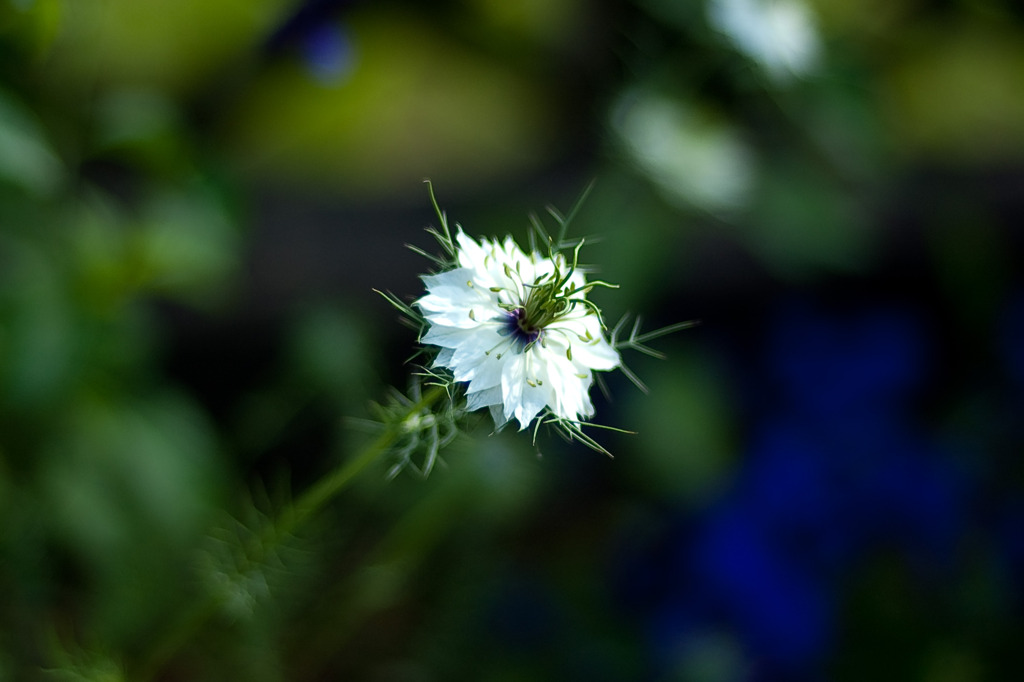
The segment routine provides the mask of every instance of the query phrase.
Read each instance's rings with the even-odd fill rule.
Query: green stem
[[[407,420],[437,402],[445,393],[443,388],[435,386],[426,391],[415,403],[411,404],[403,417],[388,425],[380,435],[357,455],[322,478],[281,512],[278,518],[261,536],[259,543],[249,549],[250,563],[258,563],[268,552],[297,530],[327,503],[347,487],[354,478],[386,452],[407,430]],[[208,592],[207,596],[181,616],[176,624],[152,645],[132,678],[141,682],[148,682],[217,614],[222,603],[222,597]]]
[[[279,519],[268,531],[272,534],[271,541],[277,541],[291,533],[348,485],[360,472],[388,450],[406,429],[406,420],[432,405],[445,393],[443,388],[434,386],[424,393],[418,401],[409,407],[404,417],[388,427],[378,438],[354,458],[321,479],[296,500],[290,507],[286,508]]]

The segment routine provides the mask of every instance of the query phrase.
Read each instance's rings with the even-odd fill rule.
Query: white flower
[[[635,90],[623,95],[615,108],[613,121],[629,152],[638,165],[659,187],[671,201],[692,204],[714,213],[720,213],[741,207],[750,195],[755,175],[755,157],[735,127],[692,104],[651,91]]]
[[[819,59],[820,43],[813,16],[808,6],[801,0],[712,0],[708,6],[709,19],[712,25],[727,36],[739,50],[759,64],[771,78],[783,84],[793,76],[801,76],[811,72]]]
[[[582,273],[558,253],[551,258],[524,253],[509,236],[502,243],[485,239],[478,243],[459,230],[457,237],[456,269],[423,277],[428,293],[416,302],[430,326],[421,342],[441,347],[433,366],[449,368],[458,382],[468,382],[467,399],[470,411],[487,406],[499,427],[514,417],[523,429],[546,409],[557,418],[574,421],[594,414],[589,392],[595,370],[611,370],[620,365],[619,355],[604,337],[600,316],[585,295],[595,283],[588,285]]]

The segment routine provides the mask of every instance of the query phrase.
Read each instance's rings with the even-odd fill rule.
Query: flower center
[[[507,313],[503,326],[499,331],[501,335],[510,337],[515,347],[517,352],[522,352],[539,339],[543,328],[532,323],[525,307],[517,307]]]
[[[588,308],[585,314],[596,313],[600,319],[600,312],[584,297],[594,285],[612,286],[604,282],[576,285],[571,282],[577,263],[578,252],[583,243],[581,240],[574,251],[572,264],[567,267],[563,257],[552,255],[550,261],[553,267],[552,271],[536,278],[531,284],[522,279],[518,264],[514,267],[504,263],[504,272],[510,283],[507,287],[490,287],[495,294],[505,292],[512,301],[496,303],[505,313],[504,319],[499,318],[499,334],[510,339],[512,347],[519,353],[527,351],[537,342],[544,344],[544,334],[546,329],[570,313],[578,304]],[[586,342],[592,340],[589,335],[580,338]],[[571,361],[571,349],[567,349],[567,355]]]

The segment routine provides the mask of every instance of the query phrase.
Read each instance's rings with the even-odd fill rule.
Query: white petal
[[[472,280],[474,273],[473,268],[462,267],[436,274],[426,275],[420,276],[428,290],[433,291],[443,287],[450,287],[453,289],[461,289],[467,286],[467,282]]]
[[[473,239],[467,235],[459,228],[456,238],[458,245],[457,255],[459,263],[462,267],[476,270],[482,266],[487,252]]]
[[[576,318],[564,319],[552,325],[555,329],[563,330],[568,339],[567,343],[571,346],[573,360],[578,367],[605,371],[613,369],[619,366],[621,362],[620,355],[606,340],[598,319],[596,315],[589,313]],[[585,340],[589,336],[591,341]]]
[[[521,403],[517,408],[515,415],[520,424],[520,430],[524,430],[534,419],[548,404],[550,400],[550,391],[548,388],[526,384],[523,388]]]
[[[467,393],[467,409],[471,411],[484,407],[502,404],[502,390],[500,384],[481,391]]]
[[[527,383],[530,353],[522,353],[511,357],[504,365],[502,376],[502,400],[506,419],[516,418],[520,425],[520,430],[525,429],[529,424],[547,404],[547,387],[531,386]]]
[[[508,423],[508,419],[504,415],[502,406],[499,399],[498,403],[490,405],[490,412],[492,419],[494,422],[497,430],[499,431]]]
[[[614,369],[621,364],[620,355],[604,338],[593,342],[581,342],[572,344],[573,362],[580,368],[606,371]]]
[[[469,392],[477,391],[500,385],[502,376],[503,358],[499,358],[497,352],[481,357],[468,357],[456,354],[455,362],[462,368],[467,368],[462,371],[471,381]]]
[[[556,354],[553,348],[539,349],[539,354],[545,356],[546,379],[552,390],[553,394],[550,405],[555,414],[561,417],[576,420],[583,406],[586,396],[586,386],[580,382],[575,365],[563,354]]]
[[[478,341],[479,334],[476,333],[476,329],[465,329],[452,327],[439,324],[432,324],[421,340],[423,343],[441,346],[451,348],[456,348],[469,344],[474,344]]]
[[[432,366],[439,367],[449,367],[454,353],[454,349],[441,347]]]

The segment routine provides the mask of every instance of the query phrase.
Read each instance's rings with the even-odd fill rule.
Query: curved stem
[[[388,425],[382,433],[358,454],[319,480],[280,513],[278,519],[267,528],[247,554],[253,564],[260,562],[267,553],[299,528],[326,504],[349,485],[354,478],[386,452],[407,430],[407,420],[437,402],[446,393],[441,387],[432,387],[409,406],[403,417]],[[201,600],[179,618],[176,624],[152,644],[132,678],[142,682],[149,682],[217,613],[224,599],[215,593],[208,593]]]
[[[435,386],[426,391],[418,401],[409,406],[404,417],[391,425],[358,455],[319,480],[283,511],[277,522],[270,527],[271,539],[276,541],[294,531],[349,484],[360,472],[386,452],[401,435],[406,428],[406,420],[432,405],[445,393],[443,389]]]

